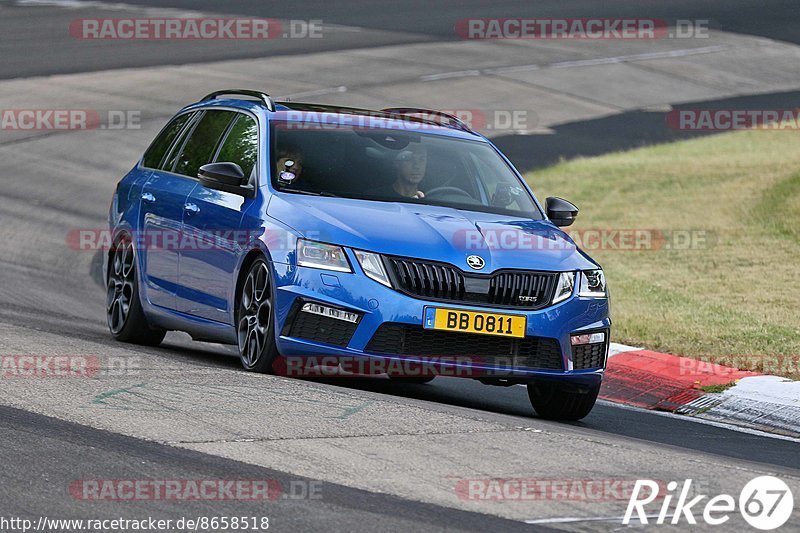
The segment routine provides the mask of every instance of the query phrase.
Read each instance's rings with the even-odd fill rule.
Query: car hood
[[[465,258],[471,255],[479,255],[486,264],[479,272],[486,273],[501,269],[523,269],[553,271],[564,271],[597,268],[596,264],[576,246],[568,235],[548,221],[536,220],[429,205],[308,196],[284,193],[273,196],[268,208],[269,216],[289,226],[307,239],[390,255],[425,259],[453,264],[466,271],[470,271]]]

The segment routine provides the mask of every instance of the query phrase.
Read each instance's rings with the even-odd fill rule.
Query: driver
[[[400,197],[421,199],[426,196],[418,187],[425,175],[427,166],[427,148],[420,143],[410,144],[396,156],[394,163],[396,178],[392,184],[373,191],[374,196],[387,197]]]

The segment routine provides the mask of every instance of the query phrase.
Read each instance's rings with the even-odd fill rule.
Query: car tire
[[[554,381],[541,381],[527,384],[528,394],[532,405],[537,414],[542,418],[551,420],[574,421],[580,420],[588,415],[595,405],[600,388],[600,383],[583,388],[569,387]]]
[[[116,242],[109,259],[106,308],[108,327],[114,339],[118,341],[149,346],[157,346],[162,342],[166,334],[166,330],[150,326],[144,314],[139,295],[138,278],[136,268],[135,252],[132,241],[127,234],[122,234]]]
[[[240,284],[237,300],[236,326],[240,358],[243,367],[246,371],[258,373],[273,373],[273,363],[278,355],[275,339],[274,314],[274,296],[272,278],[269,265],[263,258],[259,257],[248,267]]]

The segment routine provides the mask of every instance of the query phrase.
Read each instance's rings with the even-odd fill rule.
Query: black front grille
[[[572,347],[573,365],[573,369],[577,370],[603,368],[605,366],[606,352],[606,342],[600,343],[578,345]]]
[[[337,346],[346,347],[356,330],[358,324],[307,312],[299,311],[296,314],[288,333],[289,336]]]
[[[390,268],[399,289],[416,295],[440,299],[457,300],[463,300],[465,293],[465,276],[453,266],[437,263],[424,262],[398,258],[387,257]]]
[[[501,272],[493,275],[490,282],[489,297],[489,303],[500,305],[517,306],[539,308],[547,306],[551,301],[558,274],[533,272]]]
[[[394,288],[408,294],[434,300],[470,303],[530,309],[539,309],[548,306],[552,299],[558,277],[558,273],[527,271],[499,271],[489,275],[469,274],[463,272],[453,265],[406,258],[385,257],[389,274]]]
[[[365,351],[371,353],[415,356],[450,357],[475,357],[476,361],[490,366],[497,364],[507,367],[533,369],[563,370],[563,360],[559,344],[556,339],[541,337],[526,337],[521,339],[477,334],[424,329],[420,326],[395,323],[386,323],[381,325],[368,344]]]

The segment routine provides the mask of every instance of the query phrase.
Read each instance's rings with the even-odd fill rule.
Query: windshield
[[[492,146],[486,143],[431,134],[386,129],[339,127],[326,129],[294,129],[289,122],[273,126],[273,184],[277,190],[299,194],[326,195],[356,199],[418,203],[538,219],[543,216],[517,176]]]

